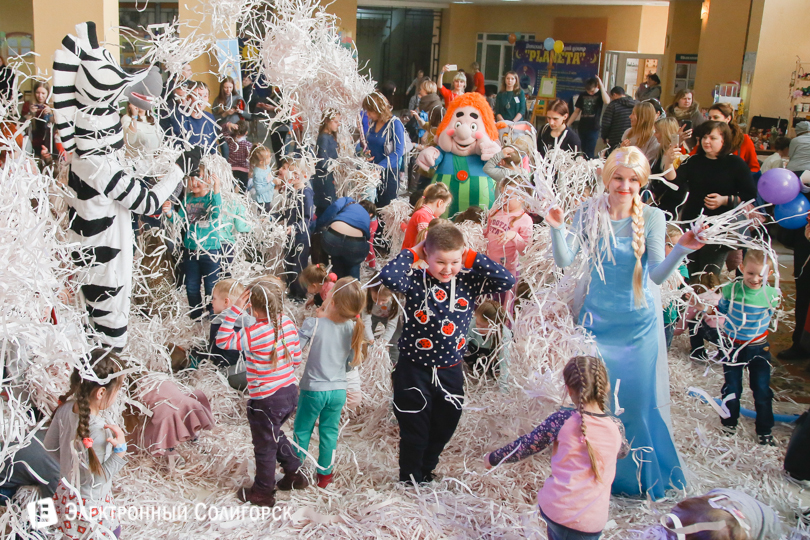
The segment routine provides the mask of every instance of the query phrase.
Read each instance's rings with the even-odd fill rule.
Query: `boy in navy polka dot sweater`
[[[430,482],[442,451],[451,438],[460,419],[464,395],[462,363],[468,329],[474,312],[476,296],[509,291],[515,283],[514,277],[503,267],[485,256],[465,248],[463,235],[451,222],[437,224],[429,229],[425,241],[411,249],[404,250],[381,270],[381,280],[385,286],[406,296],[404,329],[398,343],[400,354],[393,376],[394,409],[400,428],[399,480],[403,482]],[[419,259],[426,259],[428,270],[411,268]]]

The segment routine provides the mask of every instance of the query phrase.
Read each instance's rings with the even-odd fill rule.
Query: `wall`
[[[118,24],[118,0],[33,0],[32,19],[33,19],[34,49],[40,55],[36,59],[36,66],[44,74],[51,75],[54,51],[61,47],[61,41],[68,34],[75,34],[75,25],[87,21],[95,21],[99,40],[117,58],[119,53],[118,48],[119,39]]]
[[[665,56],[658,74],[662,81],[662,91],[661,102],[666,108],[674,99],[673,85],[675,68],[675,59],[677,54],[698,54],[702,25],[700,18],[702,0],[680,0],[670,3],[666,37],[666,46],[664,50]]]
[[[0,17],[0,32],[8,33],[15,32],[19,32],[33,34],[33,10],[31,2],[22,0],[13,0],[4,3],[2,10],[2,17]]]
[[[353,38],[356,36],[357,6],[357,0],[323,0],[322,4],[326,7],[326,11],[335,15],[339,18],[339,28],[341,32]]]
[[[695,98],[704,108],[713,102],[712,94],[715,85],[731,81],[740,81],[743,59],[746,48],[746,37],[749,20],[750,2],[746,0],[712,0],[709,9],[709,16],[702,24],[698,55],[698,66],[695,85]],[[777,35],[771,35],[771,39],[777,39]]]
[[[791,74],[794,70],[797,56],[804,62],[810,62],[810,33],[807,29],[808,0],[764,0],[765,4],[762,16],[761,29],[758,36],[756,65],[751,86],[751,99],[749,109],[749,118],[756,115],[775,117],[787,117],[790,108],[788,91],[791,78]]]
[[[442,65],[452,63],[465,67],[475,60],[477,33],[534,33],[539,42],[554,34],[555,18],[607,19],[607,32],[603,50],[638,51],[660,54],[663,50],[668,8],[659,6],[540,5],[466,5],[453,4],[443,11],[440,61]]]
[[[665,48],[666,34],[662,30],[666,29],[670,7],[664,6],[642,6],[641,22],[639,33],[638,53],[662,54]]]

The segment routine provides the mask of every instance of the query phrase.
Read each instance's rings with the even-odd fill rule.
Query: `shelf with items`
[[[796,64],[796,68],[792,74],[790,86],[790,98],[789,129],[789,134],[795,134],[793,128],[798,121],[810,119],[810,71],[810,62],[801,62],[801,58],[797,57]]]

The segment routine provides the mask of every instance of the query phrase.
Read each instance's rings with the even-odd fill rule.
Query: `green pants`
[[[325,475],[331,473],[333,456],[337,443],[342,409],[345,405],[347,393],[345,390],[317,391],[300,390],[299,400],[294,425],[294,440],[297,445],[308,451],[310,441],[316,422],[319,422],[319,435],[318,474]],[[304,462],[305,456],[301,450],[297,450],[300,459]]]

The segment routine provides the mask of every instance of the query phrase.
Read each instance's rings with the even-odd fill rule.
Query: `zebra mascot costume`
[[[71,257],[80,269],[77,277],[92,327],[97,331],[103,344],[112,348],[123,348],[127,340],[127,326],[130,308],[134,237],[132,229],[131,212],[149,215],[159,213],[164,202],[184,178],[183,170],[178,166],[149,189],[122,161],[123,133],[117,106],[127,88],[140,83],[141,93],[131,94],[142,99],[150,109],[152,96],[160,96],[162,85],[158,74],[158,88],[146,88],[143,83],[149,72],[145,70],[133,76],[123,71],[108,51],[99,46],[94,22],[76,24],[76,36],[66,35],[54,57],[53,91],[56,126],[66,151],[74,153],[69,165],[68,187],[69,225],[68,240],[82,245]]]

